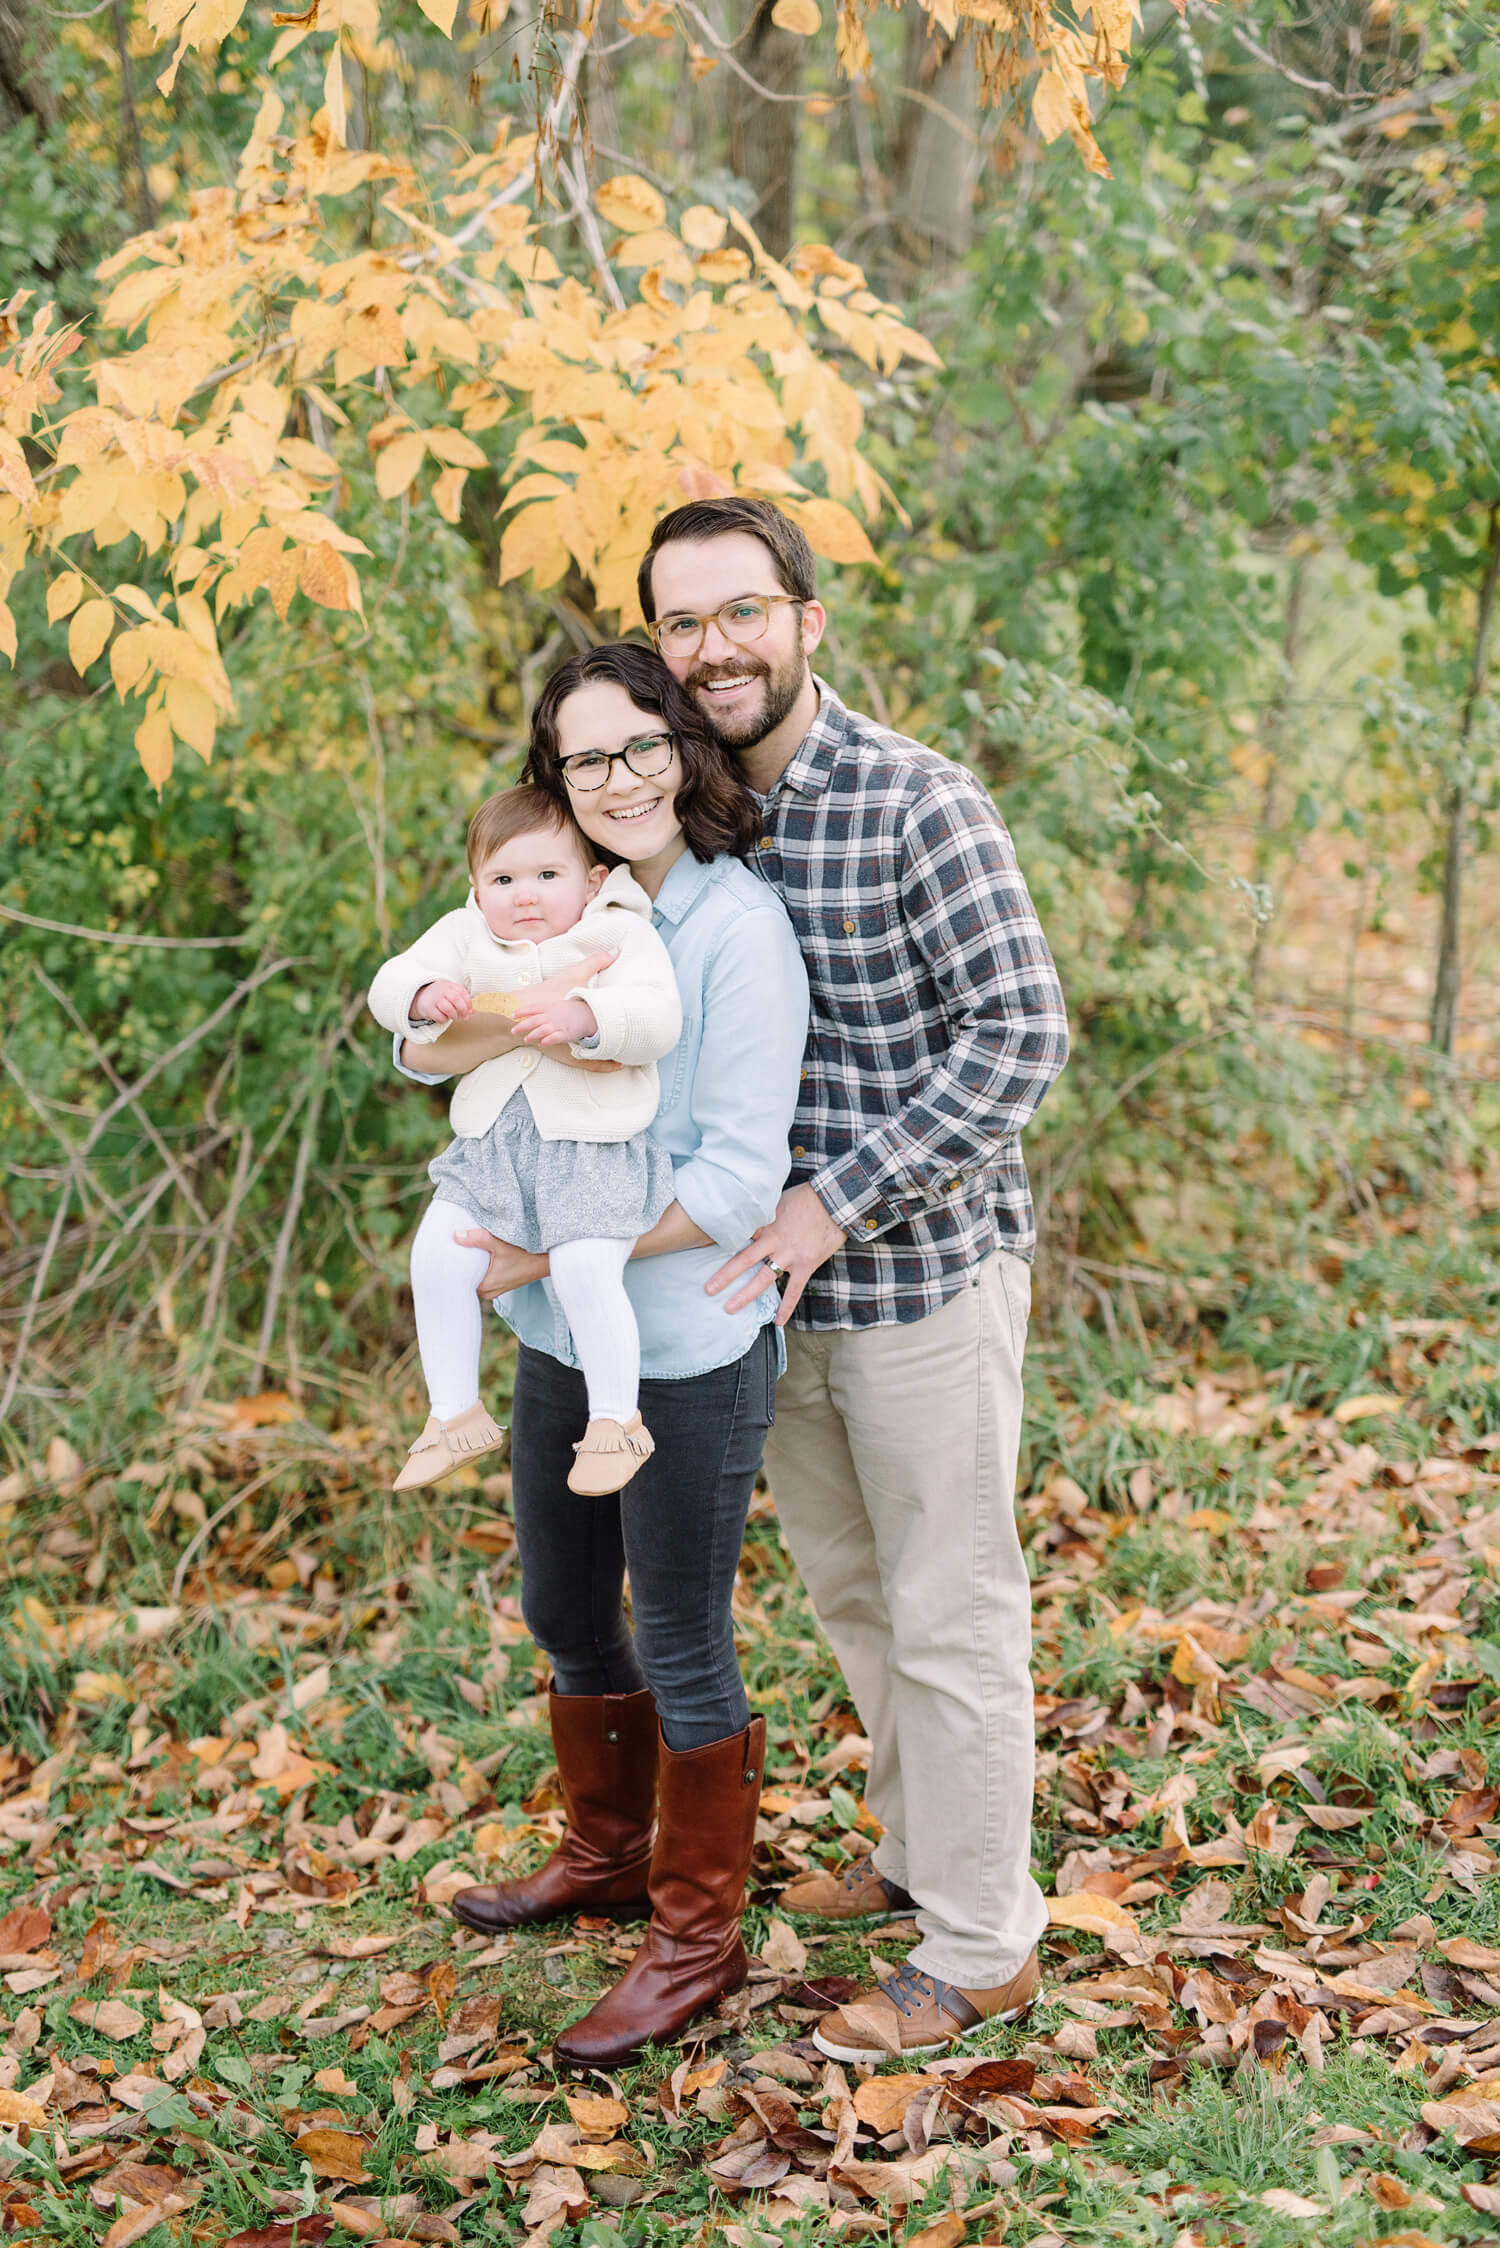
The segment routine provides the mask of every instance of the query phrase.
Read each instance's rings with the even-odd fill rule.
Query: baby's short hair
[[[485,798],[472,815],[467,829],[467,859],[471,880],[495,850],[522,835],[551,829],[571,835],[588,866],[597,863],[597,853],[561,804],[543,788],[522,783]]]

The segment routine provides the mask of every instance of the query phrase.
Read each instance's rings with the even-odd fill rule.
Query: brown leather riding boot
[[[693,1750],[676,1752],[661,1744],[658,1828],[650,1875],[652,1917],[645,1939],[622,1979],[581,2019],[558,2036],[553,2050],[559,2062],[610,2068],[632,2057],[647,2043],[668,2044],[688,2022],[744,1983],[749,1970],[739,1928],[764,1766],[765,1720],[755,1717],[743,1733]]]
[[[536,1873],[518,1880],[463,1889],[451,1900],[458,1919],[487,1934],[578,1912],[647,1913],[657,1775],[657,1721],[653,1697],[645,1690],[629,1695],[581,1696],[549,1694],[551,1728],[568,1824],[560,1845]]]

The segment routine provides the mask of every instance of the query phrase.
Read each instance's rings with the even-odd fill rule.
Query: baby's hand
[[[410,1019],[414,1021],[453,1022],[464,1020],[472,1011],[472,1002],[469,994],[462,985],[452,980],[439,978],[420,987],[411,1004]]]
[[[578,999],[560,999],[548,1000],[533,995],[517,1003],[513,1019],[517,1030],[528,1043],[544,1046],[574,1043],[595,1036],[598,1026],[593,1011],[586,1002]]]

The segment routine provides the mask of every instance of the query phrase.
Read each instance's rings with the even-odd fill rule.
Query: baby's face
[[[570,827],[529,832],[497,847],[476,870],[475,893],[486,924],[497,938],[539,942],[572,928],[606,877],[606,868],[587,864],[575,832]]]

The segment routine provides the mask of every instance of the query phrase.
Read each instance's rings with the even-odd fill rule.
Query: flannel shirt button
[[[876,1230],[877,1220],[872,1217],[865,1220],[865,1230],[870,1231]]]
[[[792,1148],[792,1152],[794,1156],[800,1158],[805,1156],[806,1152],[805,1147],[797,1145]]]
[[[949,1191],[957,1190],[961,1186],[962,1182],[961,1177],[955,1176],[946,1183]]]
[[[764,836],[759,841],[758,848],[764,852],[773,848],[773,842],[771,837]]]
[[[853,920],[847,919],[842,923],[844,934],[854,934],[856,925]]]

